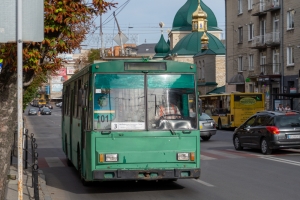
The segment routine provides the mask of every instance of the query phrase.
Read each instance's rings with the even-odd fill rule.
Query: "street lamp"
[[[134,28],[130,26],[128,26],[128,37],[130,41],[129,30],[129,29]]]

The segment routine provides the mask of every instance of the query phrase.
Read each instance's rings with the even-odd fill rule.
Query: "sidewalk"
[[[8,179],[7,188],[5,196],[5,200],[17,200],[18,198],[18,169],[16,164],[14,164],[10,166],[10,170],[8,175]],[[23,200],[35,200],[34,195],[34,190],[32,186],[32,174],[31,169],[23,169]],[[39,193],[39,200],[52,200],[50,195],[47,189],[46,184],[45,177],[42,170],[38,170],[39,175],[38,179]]]

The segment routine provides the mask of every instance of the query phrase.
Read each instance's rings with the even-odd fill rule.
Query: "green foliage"
[[[23,109],[25,109],[27,104],[33,100],[37,93],[38,89],[42,84],[43,83],[45,83],[47,79],[47,77],[46,73],[41,73],[35,78],[34,78],[33,82],[24,90],[23,97]]]
[[[88,62],[90,63],[94,63],[94,60],[100,60],[100,49],[91,49],[88,55]]]

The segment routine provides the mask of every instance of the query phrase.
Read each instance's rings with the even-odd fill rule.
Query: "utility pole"
[[[113,12],[113,15],[115,19],[118,29],[118,32],[120,40],[121,52],[121,56],[124,56],[125,55],[124,51],[122,38],[122,34],[119,24],[115,15],[115,12]]]
[[[101,45],[100,57],[104,58],[105,54],[104,53],[103,38],[102,23],[102,12],[101,10],[100,19],[100,31]]]
[[[17,101],[18,106],[17,110],[18,132],[18,200],[22,200],[23,198],[23,116],[22,118],[23,112],[23,51],[23,40],[22,29],[23,31],[22,22],[23,24],[22,15],[23,17],[22,12],[23,1],[22,0],[18,0],[17,3]]]

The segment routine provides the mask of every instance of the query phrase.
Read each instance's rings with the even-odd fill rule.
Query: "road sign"
[[[128,37],[122,33],[120,35],[118,34],[114,37],[114,41],[120,46],[124,44],[128,41]],[[122,38],[122,42],[121,40]]]
[[[44,1],[38,0],[27,0],[22,2],[22,38],[23,42],[40,42],[44,40]],[[0,11],[1,15],[0,26],[0,43],[16,42],[17,38],[17,1],[7,0],[0,0]]]

